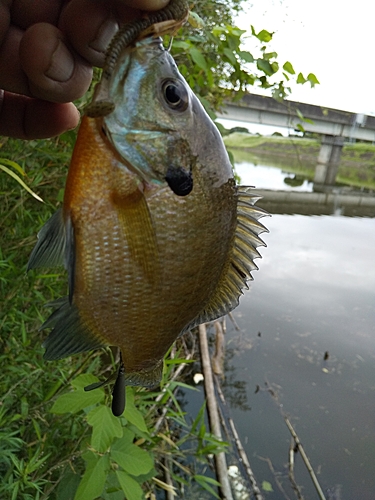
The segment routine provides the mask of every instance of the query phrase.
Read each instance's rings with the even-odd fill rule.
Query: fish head
[[[204,172],[205,180],[215,187],[219,187],[233,177],[231,165],[220,135],[216,127],[191,89],[180,73],[172,57],[163,46],[161,39],[148,37],[123,50],[119,55],[113,72],[108,83],[110,100],[114,103],[114,110],[103,118],[103,126],[105,133],[126,166],[142,178],[145,183],[164,186],[168,185],[178,195],[185,196],[193,189],[193,169]]]

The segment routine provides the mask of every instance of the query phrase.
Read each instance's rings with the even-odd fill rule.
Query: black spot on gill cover
[[[193,187],[193,179],[191,171],[187,171],[180,167],[175,167],[171,166],[168,170],[165,179],[169,186],[176,195],[181,196],[186,196],[192,191]]]

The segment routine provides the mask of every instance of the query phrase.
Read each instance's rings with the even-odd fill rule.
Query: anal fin
[[[64,358],[71,355],[103,347],[107,345],[86,327],[80,318],[78,310],[74,304],[70,304],[67,296],[54,302],[57,308],[40,328],[41,330],[47,328],[54,327],[42,346],[46,349],[44,356],[45,360],[56,360]]]

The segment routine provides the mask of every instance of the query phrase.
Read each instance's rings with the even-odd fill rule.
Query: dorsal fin
[[[252,188],[240,186],[238,190],[237,215],[237,225],[231,251],[229,253],[228,260],[213,296],[202,312],[198,316],[185,330],[199,324],[213,320],[228,313],[238,305],[240,296],[243,289],[248,288],[247,281],[252,279],[251,271],[258,268],[254,261],[255,258],[262,258],[256,248],[260,246],[266,246],[262,239],[258,236],[263,232],[268,232],[264,225],[259,222],[260,218],[269,214],[262,209],[254,205],[260,198],[250,193]]]

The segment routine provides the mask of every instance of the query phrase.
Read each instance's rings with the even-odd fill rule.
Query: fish
[[[230,161],[219,131],[179,71],[172,57],[159,37],[149,36],[122,49],[106,85],[106,91],[113,106],[104,113],[83,116],[69,167],[62,206],[41,229],[27,268],[63,266],[67,269],[68,295],[50,304],[55,309],[40,329],[52,329],[43,344],[45,360],[57,360],[79,353],[109,346],[117,346],[122,357],[116,385],[116,395],[127,385],[154,387],[161,381],[164,356],[176,339],[194,327],[222,316],[234,309],[252,277],[251,272],[259,267],[253,261],[261,256],[257,248],[266,245],[259,235],[267,230],[259,220],[268,213],[255,205],[258,198],[251,187],[237,186]],[[123,405],[119,396],[120,401],[114,412],[120,414]]]

